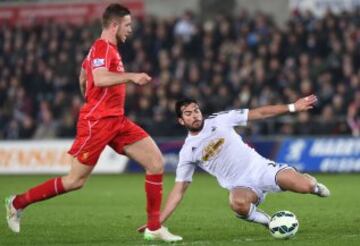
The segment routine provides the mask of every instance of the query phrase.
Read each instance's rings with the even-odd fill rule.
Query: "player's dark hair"
[[[178,100],[175,105],[175,111],[178,118],[181,118],[182,117],[182,113],[181,109],[184,105],[185,107],[192,103],[199,104],[195,99],[191,98],[184,98],[179,100]]]
[[[123,17],[131,14],[129,9],[119,4],[115,3],[111,4],[105,9],[105,10],[102,17],[102,27],[104,28],[108,27],[113,19],[116,18]]]

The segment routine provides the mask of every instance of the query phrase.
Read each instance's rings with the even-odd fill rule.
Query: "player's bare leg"
[[[237,187],[239,188],[233,188],[230,192],[229,199],[231,209],[235,212],[237,217],[244,220],[252,222],[258,223],[267,227],[270,221],[270,216],[263,211],[257,208],[256,204],[259,198],[255,192],[248,188]]]
[[[132,159],[138,162],[145,170],[147,174],[162,174],[164,170],[164,161],[161,152],[154,141],[151,137],[146,137],[132,144],[124,146],[124,151],[127,156]]]
[[[77,159],[73,158],[72,161],[71,168],[68,174],[62,177],[62,181],[64,188],[67,192],[79,189],[83,187],[91,173],[94,167],[94,166],[87,165],[80,163]]]
[[[276,176],[277,183],[283,190],[287,190],[299,193],[309,194],[313,194],[317,195],[321,197],[329,197],[330,193],[329,189],[323,184],[317,182],[315,178],[308,174],[303,174],[298,172],[293,169],[284,169],[279,172]]]
[[[70,171],[67,175],[63,177],[59,177],[51,179],[37,186],[30,189],[24,193],[19,195],[12,195],[5,199],[5,204],[7,215],[7,220],[9,228],[14,232],[19,233],[20,231],[20,219],[22,211],[29,205],[37,202],[49,199],[67,192],[79,189],[83,186],[88,178],[92,171],[93,167],[82,164],[73,158]]]
[[[183,239],[179,236],[171,234],[165,227],[161,226],[160,219],[160,212],[162,196],[162,182],[164,161],[161,152],[151,137],[147,137],[130,145],[125,146],[124,149],[125,154],[130,158],[138,162],[146,171],[145,188],[147,199],[147,212],[148,218],[147,227],[144,233],[144,238],[147,240],[161,240],[171,242],[179,241]]]

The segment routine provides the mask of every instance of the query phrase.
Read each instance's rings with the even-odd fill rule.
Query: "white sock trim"
[[[264,225],[268,225],[270,221],[270,216],[264,212],[258,209],[257,208],[254,204],[251,203],[249,212],[246,218],[244,219],[250,221]]]
[[[313,191],[314,194],[318,194],[319,192],[319,188],[317,184],[317,182],[314,186]]]

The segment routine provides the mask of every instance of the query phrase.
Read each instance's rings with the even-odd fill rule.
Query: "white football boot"
[[[329,189],[323,184],[318,182],[316,178],[306,173],[303,174],[303,175],[314,182],[316,187],[314,193],[315,194],[321,197],[327,197],[331,194]]]
[[[166,227],[162,226],[158,230],[152,231],[151,231],[147,228],[145,229],[144,234],[144,239],[147,240],[151,241],[156,240],[161,240],[167,242],[177,242],[183,240],[183,239],[181,236],[175,235],[169,232],[169,231]]]
[[[20,219],[22,210],[18,209],[15,209],[14,205],[13,207],[13,201],[15,198],[15,196],[13,194],[5,199],[6,216],[7,222],[9,227],[13,232],[18,233],[20,232]]]
[[[325,185],[321,183],[317,183],[317,190],[316,194],[321,197],[329,197],[331,193],[330,192],[330,191]]]

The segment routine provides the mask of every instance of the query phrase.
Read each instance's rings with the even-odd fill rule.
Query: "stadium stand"
[[[129,84],[127,88],[127,114],[146,129],[154,136],[177,136],[184,133],[176,124],[173,106],[176,99],[186,95],[196,97],[203,105],[206,113],[233,108],[254,107],[269,104],[288,103],[301,96],[316,93],[319,98],[319,104],[311,113],[304,112],[295,117],[284,117],[251,126],[245,133],[253,136],[273,134],[284,135],[360,135],[360,33],[358,28],[360,24],[360,8],[353,12],[334,16],[329,12],[322,18],[317,18],[310,13],[294,14],[284,28],[277,27],[270,16],[261,13],[251,16],[244,10],[235,18],[219,16],[212,20],[202,21],[189,11],[180,17],[164,19],[149,17],[135,20],[133,41],[119,48],[129,71],[146,71],[153,76],[153,84],[142,88]],[[37,139],[68,138],[74,136],[76,118],[82,103],[77,77],[81,62],[99,31],[99,23],[89,23],[80,27],[72,24],[49,23],[27,26],[12,26],[3,24],[0,28],[0,139]]]

